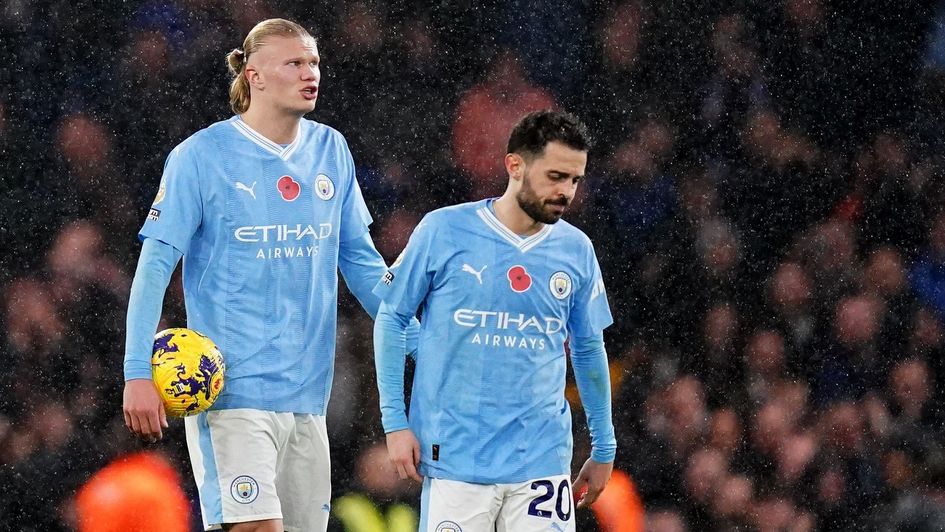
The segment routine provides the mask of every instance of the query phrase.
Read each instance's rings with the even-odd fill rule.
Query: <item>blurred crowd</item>
[[[139,245],[136,238],[171,148],[198,129],[229,116],[224,57],[259,19],[280,16],[298,20],[318,37],[323,67],[319,104],[312,118],[336,127],[349,138],[362,188],[375,220],[371,233],[387,261],[397,256],[420,217],[432,208],[502,193],[506,180],[501,163],[510,127],[526,111],[551,107],[570,110],[586,120],[597,140],[585,181],[567,217],[595,241],[616,322],[606,335],[613,379],[618,468],[642,502],[647,531],[945,530],[945,64],[945,1],[742,0],[657,2],[653,0],[425,2],[405,0],[316,3],[214,0],[134,0],[122,2],[0,1],[0,42],[10,43],[0,76],[0,356],[0,526],[8,530],[69,530],[77,525],[76,492],[95,472],[116,458],[147,448],[163,454],[188,479],[182,424],[175,420],[161,443],[150,447],[130,437],[121,413],[125,305]],[[335,382],[329,413],[335,498],[333,530],[371,532],[414,528],[418,487],[395,481],[383,448],[374,380],[370,321],[352,297],[342,294]],[[162,327],[185,324],[179,277],[168,290]],[[588,437],[576,402],[576,465],[588,452]],[[579,513],[579,530],[617,530],[591,511]],[[192,482],[184,482],[195,527],[199,520]]]

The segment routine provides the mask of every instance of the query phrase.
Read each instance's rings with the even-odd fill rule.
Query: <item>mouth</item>
[[[560,215],[564,213],[566,209],[567,204],[549,203],[548,207],[554,214]]]
[[[569,205],[569,201],[565,199],[551,201],[545,202],[550,208],[563,211]]]
[[[300,92],[305,100],[316,100],[318,93],[318,87],[313,85],[303,88]]]

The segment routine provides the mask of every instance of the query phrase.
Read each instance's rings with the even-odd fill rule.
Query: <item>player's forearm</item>
[[[616,441],[612,419],[610,379],[606,353],[602,334],[594,337],[572,338],[571,345],[571,357],[575,378],[580,394],[592,440],[592,460],[603,463],[613,462],[616,452]]]
[[[339,267],[349,289],[372,319],[376,317],[380,302],[380,298],[372,292],[375,285],[387,271],[387,267],[383,259],[375,247],[369,232],[365,232],[362,236],[341,243],[339,253]]]
[[[372,292],[375,285],[387,271],[387,267],[382,258],[375,248],[369,233],[365,233],[362,237],[343,243],[339,255],[339,266],[348,287],[371,317],[375,319],[380,303],[380,298]],[[406,353],[414,354],[417,347],[419,332],[419,321],[414,317],[410,322],[407,331]]]
[[[404,377],[406,349],[406,333],[410,318],[396,312],[386,304],[381,303],[375,320],[374,335],[375,362],[383,427],[386,433],[404,429],[408,427],[404,397]]]
[[[124,380],[143,378],[151,379],[150,357],[153,343],[153,338],[161,316],[164,295],[172,273],[181,257],[181,253],[172,246],[152,238],[146,238],[143,243],[142,248],[130,293],[126,321],[126,339],[124,365]]]

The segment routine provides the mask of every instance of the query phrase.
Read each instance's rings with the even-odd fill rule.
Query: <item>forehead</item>
[[[587,160],[587,152],[572,148],[560,142],[552,141],[546,145],[543,153],[533,161],[536,164],[551,170],[561,171],[576,175],[583,175]]]
[[[304,56],[308,55],[313,56],[318,56],[318,52],[316,43],[314,39],[309,37],[289,36],[270,36],[264,40],[257,53],[275,57],[289,57]]]

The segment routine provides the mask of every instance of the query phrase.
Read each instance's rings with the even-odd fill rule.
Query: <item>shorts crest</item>
[[[234,479],[230,487],[231,496],[238,502],[244,504],[252,503],[258,497],[259,491],[258,484],[252,477],[245,475],[241,475]]]

